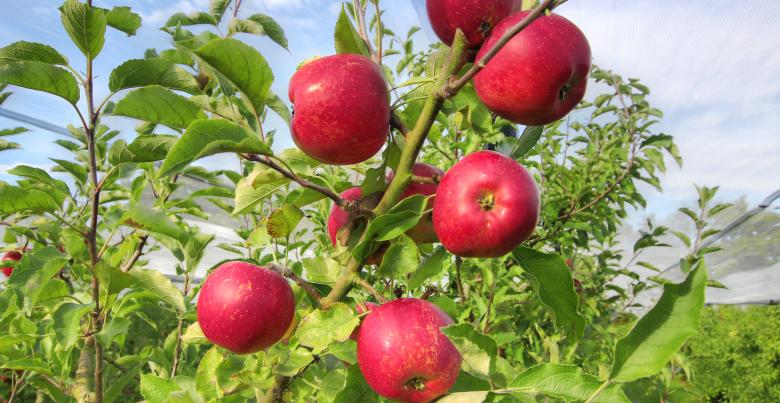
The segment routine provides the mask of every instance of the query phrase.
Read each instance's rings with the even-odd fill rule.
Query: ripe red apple
[[[439,185],[433,209],[433,221],[435,230],[443,246],[453,254],[464,257],[481,257],[486,258],[503,256],[531,236],[536,225],[540,208],[540,198],[537,186],[531,174],[521,165],[512,159],[493,151],[479,151],[469,155],[452,167],[444,176]]]
[[[0,258],[0,262],[3,261],[15,261],[17,262],[21,260],[23,255],[20,251],[8,251]],[[0,267],[0,271],[7,277],[10,277],[14,269],[14,268],[10,266]]]
[[[338,238],[338,231],[343,227],[349,224],[350,220],[349,212],[342,208],[334,204],[331,209],[327,224],[327,229],[330,240],[334,248],[339,241]],[[355,187],[342,192],[341,197],[347,201],[356,201],[362,199],[362,189],[359,187]],[[383,244],[375,253],[367,258],[365,263],[371,265],[377,265],[381,264],[384,253],[388,246]]]
[[[450,47],[453,43],[455,35],[457,29],[462,29],[470,45],[475,48],[480,46],[496,24],[519,8],[521,1],[517,0],[427,0],[426,4],[428,16],[434,31],[441,40]]]
[[[356,304],[355,309],[358,315],[371,311],[380,306],[380,305],[375,303],[369,302],[362,303]],[[349,337],[352,341],[357,341],[357,336],[360,326],[357,326]]]
[[[295,299],[289,284],[282,276],[268,269],[244,262],[237,261],[223,264],[215,270],[207,277],[198,297],[197,308],[198,321],[206,338],[215,344],[239,354],[253,353],[273,345],[283,337],[293,321],[295,309]]]
[[[359,329],[357,344],[357,356],[360,369],[369,386],[380,395],[390,399],[414,403],[431,401],[444,394],[453,386],[459,374],[461,363],[461,356],[449,339],[440,331],[441,327],[452,324],[453,320],[432,303],[419,299],[398,299],[375,308],[364,320]]]
[[[438,241],[433,226],[432,218],[431,214],[427,214],[420,219],[417,225],[406,232],[417,244],[433,243]],[[405,189],[401,197],[404,199],[416,194],[427,196],[435,195],[438,185],[434,183],[421,183],[411,182]],[[444,176],[444,171],[432,165],[421,163],[415,163],[412,168],[412,175],[424,178],[440,178]],[[388,176],[388,181],[392,181],[394,174],[392,171]],[[434,198],[429,200],[428,207],[432,207]]]
[[[379,66],[368,58],[352,54],[341,54],[317,59],[307,63],[293,75],[289,88],[289,97],[294,107],[294,115],[292,119],[292,137],[297,146],[306,154],[324,163],[339,165],[356,164],[369,159],[381,149],[389,134],[390,108],[387,85]]]
[[[569,113],[584,97],[591,63],[591,50],[586,37],[572,22],[557,14],[541,16],[509,41],[474,79],[474,86],[479,97],[489,109],[512,122],[528,125],[544,125],[560,119]],[[520,12],[507,17],[496,26],[477,55],[477,61],[494,45],[505,32],[524,18],[529,12]]]

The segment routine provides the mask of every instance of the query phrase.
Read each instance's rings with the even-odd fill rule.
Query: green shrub
[[[724,306],[706,309],[702,318],[701,332],[689,342],[688,353],[693,372],[693,383],[695,388],[710,401],[759,402],[780,401],[780,306],[742,307]]]

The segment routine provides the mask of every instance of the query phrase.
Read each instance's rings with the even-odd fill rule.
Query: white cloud
[[[780,11],[780,2],[743,1],[738,3],[721,0],[708,2],[632,1],[603,0],[583,2],[568,2],[559,12],[575,22],[590,39],[595,63],[625,76],[639,78],[653,90],[649,101],[667,113],[661,129],[675,136],[685,163],[682,169],[672,168],[662,179],[664,195],[650,196],[650,210],[656,210],[654,203],[661,203],[663,209],[677,207],[670,204],[692,196],[693,184],[721,185],[721,194],[733,197],[746,194],[751,202],[756,202],[780,186],[780,134],[776,131],[780,123],[780,56],[775,39],[780,37],[780,25],[776,22]],[[590,96],[598,91],[593,87]]]
[[[244,5],[249,7],[273,11],[278,10],[298,10],[304,8],[310,8],[316,6],[321,3],[323,3],[323,0],[251,0],[247,1],[245,0]]]
[[[145,25],[158,26],[167,21],[170,16],[178,12],[189,13],[200,11],[208,11],[209,0],[182,0],[170,6],[156,9],[148,13],[138,10],[142,17],[143,22]]]

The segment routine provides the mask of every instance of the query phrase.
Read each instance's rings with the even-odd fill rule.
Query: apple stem
[[[545,14],[546,10],[551,10],[567,1],[565,0],[543,0],[539,6],[535,8],[524,18],[514,26],[507,30],[491,48],[476,62],[472,66],[462,77],[449,83],[443,87],[442,92],[446,94],[446,98],[451,98],[472,79],[478,72],[482,70],[493,57],[517,34],[528,26],[539,17]]]

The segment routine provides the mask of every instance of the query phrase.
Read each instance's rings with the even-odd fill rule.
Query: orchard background
[[[451,48],[439,43],[423,51],[414,51],[415,29],[397,33],[376,16],[394,12],[392,2],[345,3],[332,33],[337,54],[357,54],[376,65],[390,90],[387,144],[375,157],[350,167],[325,164],[296,149],[277,150],[273,145],[289,133],[265,129],[266,119],[291,120],[286,94],[268,90],[276,76],[261,53],[240,40],[247,35],[265,35],[282,48],[289,47],[284,28],[267,15],[243,15],[239,1],[214,1],[202,12],[175,15],[164,25],[172,43],[107,71],[95,71],[93,62],[110,43],[105,40],[106,29],[134,35],[142,20],[128,7],[109,8],[68,0],[60,8],[63,27],[84,58],[68,60],[50,46],[20,41],[0,48],[1,101],[10,96],[11,85],[49,93],[76,108],[68,136],[56,141],[73,156],[55,160],[56,170],[71,176],[64,182],[42,169],[21,165],[8,171],[19,178],[15,184],[0,183],[0,219],[5,228],[4,249],[23,251],[23,259],[11,255],[3,265],[14,269],[0,294],[0,390],[13,401],[379,401],[373,382],[367,384],[353,331],[370,316],[363,305],[407,298],[428,301],[453,320],[437,343],[453,345],[462,364],[456,380],[431,398],[454,402],[558,400],[573,401],[678,401],[714,399],[770,399],[779,393],[770,381],[778,368],[766,368],[754,387],[727,396],[733,388],[711,380],[698,387],[688,359],[717,348],[680,347],[697,331],[708,284],[704,256],[718,250],[701,245],[719,232],[712,222],[731,207],[714,201],[717,188],[700,187],[696,207],[680,210],[693,223],[689,234],[648,223],[639,240],[626,251],[616,241],[629,210],[646,205],[640,182],[658,187],[667,165],[682,163],[673,138],[654,127],[664,114],[648,102],[649,87],[596,65],[588,73],[601,93],[585,99],[564,119],[518,128],[486,107],[470,80],[483,64],[464,36],[456,36]],[[421,195],[399,200],[407,184],[435,185],[442,177],[411,175],[412,163],[423,162],[447,171],[468,156],[489,148],[510,157],[532,172],[541,197],[538,225],[529,240],[496,258],[460,258],[438,243],[417,243],[409,230],[428,218],[433,204]],[[283,340],[257,353],[239,355],[211,344],[198,324],[196,268],[213,245],[233,254],[233,259],[264,266],[288,278],[295,299],[294,318]],[[670,234],[686,249],[679,257],[685,278],[680,284],[637,275],[638,269],[660,270],[645,252],[664,247]],[[215,207],[239,219],[236,244],[212,245],[214,236],[186,223],[187,216],[207,220]],[[144,256],[161,247],[175,256],[184,284],[179,289]],[[328,236],[327,220],[335,202],[349,211],[350,229],[336,231],[336,247]],[[563,2],[522,3],[530,12],[510,26],[523,29]],[[219,152],[237,155],[234,167],[209,171],[192,163]],[[124,116],[140,122],[132,136],[103,125],[103,116]],[[636,299],[648,290],[664,291],[657,305],[639,319]],[[93,78],[108,75],[109,98],[96,100]],[[368,198],[347,203],[338,194],[357,185]],[[23,135],[24,128],[2,130],[1,151],[18,147],[5,136]],[[192,177],[210,185],[193,193],[180,186]],[[246,326],[270,327],[280,321],[273,313]],[[401,387],[426,390],[419,375],[401,382]],[[778,345],[776,336],[763,341],[759,349]],[[346,104],[335,116],[354,111]]]

